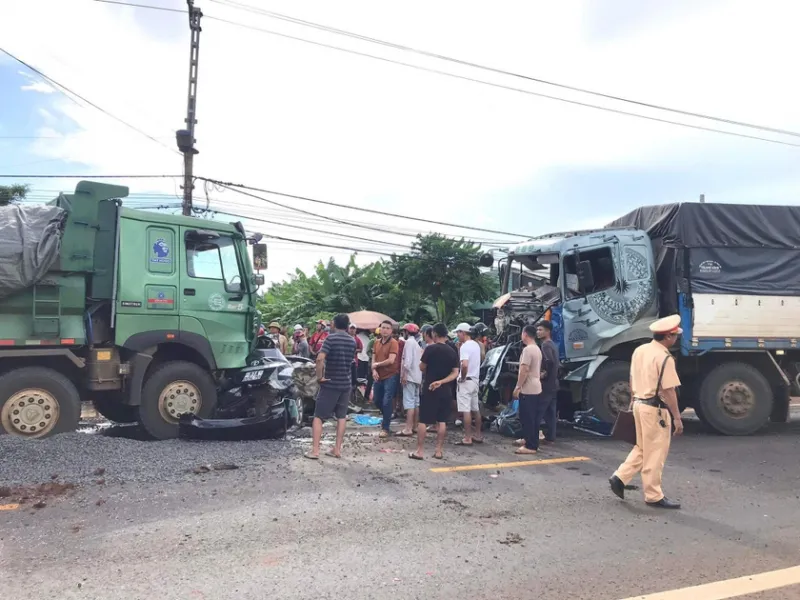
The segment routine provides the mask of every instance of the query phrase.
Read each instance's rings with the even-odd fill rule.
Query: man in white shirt
[[[406,425],[404,429],[396,434],[401,437],[412,437],[417,427],[418,412],[420,401],[420,389],[422,381],[422,373],[420,369],[420,362],[422,350],[417,340],[419,328],[415,323],[408,323],[403,327],[403,331],[408,334],[403,350],[401,368],[401,379],[403,403],[403,407],[406,412]]]
[[[458,410],[462,415],[464,430],[464,437],[458,445],[470,446],[474,443],[483,443],[483,437],[481,433],[482,423],[479,402],[479,382],[481,359],[481,352],[480,345],[473,339],[474,333],[468,323],[462,323],[457,326],[456,330],[460,344],[459,354],[460,362],[460,371],[458,380],[457,395]]]

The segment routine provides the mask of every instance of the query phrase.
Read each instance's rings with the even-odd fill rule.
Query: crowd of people
[[[358,328],[345,314],[339,314],[330,322],[318,321],[314,332],[308,340],[308,330],[299,324],[295,326],[291,346],[278,323],[270,323],[270,332],[282,350],[314,359],[320,388],[316,403],[312,429],[312,448],[305,456],[311,459],[319,459],[323,420],[334,418],[337,422],[336,444],[327,454],[340,458],[348,408],[354,385],[365,384],[365,395],[380,412],[382,440],[391,436],[417,437],[417,447],[408,457],[415,460],[424,460],[426,434],[436,433],[436,441],[433,458],[442,459],[448,422],[463,426],[463,435],[456,445],[469,446],[484,443],[480,395],[480,367],[490,346],[487,327],[481,323],[473,326],[463,322],[456,327],[454,340],[444,324],[418,326],[412,322],[400,326],[386,319],[373,331]],[[514,442],[519,446],[516,453],[531,454],[537,452],[540,439],[539,424],[544,420],[547,425],[546,443],[555,440],[558,353],[550,337],[552,326],[546,320],[536,328],[526,328],[522,338],[526,346],[520,362],[520,376],[514,396],[519,398],[523,438]],[[394,418],[404,419],[403,428],[393,433],[391,425]],[[542,349],[535,342],[535,338],[542,340]]]

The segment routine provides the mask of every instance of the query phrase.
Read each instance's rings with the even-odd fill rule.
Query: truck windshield
[[[221,237],[213,242],[187,242],[187,264],[189,276],[197,278],[221,280],[225,282],[226,291],[237,292],[242,290],[242,280],[238,264],[235,247],[233,241],[230,237]]]
[[[507,284],[504,292],[531,290],[535,289],[545,284],[554,285],[551,281],[552,277],[551,269],[556,268],[556,280],[558,267],[557,263],[553,265],[547,264],[541,264],[537,261],[537,257],[523,256],[516,256],[509,260],[509,264],[511,271],[507,278]]]

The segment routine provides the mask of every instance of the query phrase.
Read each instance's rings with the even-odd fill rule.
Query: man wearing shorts
[[[317,460],[319,456],[323,420],[335,416],[337,422],[335,447],[325,454],[340,459],[345,430],[347,411],[352,391],[351,367],[357,346],[352,336],[348,334],[349,317],[345,314],[338,314],[334,319],[332,332],[324,339],[316,359],[316,373],[320,388],[317,396],[312,427],[312,450],[305,454],[306,458]]]
[[[427,346],[421,357],[420,368],[424,376],[420,404],[420,422],[417,428],[417,450],[409,454],[409,458],[423,460],[426,425],[437,424],[437,438],[434,458],[443,459],[443,448],[446,432],[446,422],[450,414],[452,393],[450,383],[456,380],[459,370],[459,361],[457,352],[446,343],[448,332],[444,323],[434,325],[432,338],[434,343]]]
[[[457,407],[462,416],[464,431],[464,435],[459,445],[471,446],[474,442],[480,444],[484,441],[481,432],[482,421],[479,404],[479,379],[481,359],[481,351],[480,346],[474,339],[474,332],[467,323],[460,323],[456,329],[460,344],[459,352],[460,370],[457,387]],[[475,432],[473,436],[473,427]]]
[[[403,408],[406,413],[406,427],[396,435],[403,437],[412,437],[416,428],[420,398],[420,389],[422,381],[422,374],[419,367],[422,351],[416,339],[420,329],[415,323],[409,323],[403,326],[403,331],[409,336],[403,348],[401,370],[401,380],[403,399]]]

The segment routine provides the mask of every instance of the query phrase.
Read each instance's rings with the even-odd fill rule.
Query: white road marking
[[[788,568],[706,584],[656,593],[630,597],[623,600],[723,600],[780,588],[800,584],[800,565]]]

